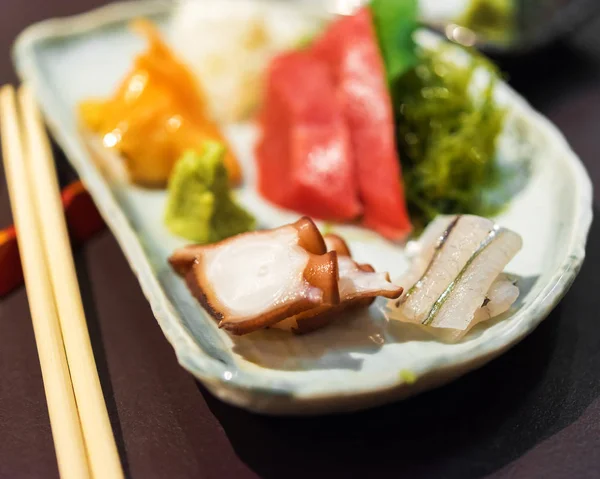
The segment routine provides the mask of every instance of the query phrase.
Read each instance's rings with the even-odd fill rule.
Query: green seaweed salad
[[[418,25],[418,0],[372,0],[371,8],[386,69],[397,125],[397,140],[401,158],[405,190],[411,216],[417,232],[438,214],[468,213],[483,216],[496,215],[504,206],[505,198],[500,203],[490,191],[498,188],[502,180],[502,173],[496,157],[496,143],[504,125],[505,111],[494,102],[493,92],[498,76],[492,64],[479,54],[470,51],[468,63],[457,62],[449,53],[460,47],[443,43],[441,47],[431,50],[416,45],[413,38]],[[478,94],[473,94],[472,81],[479,67],[490,71],[491,81]]]

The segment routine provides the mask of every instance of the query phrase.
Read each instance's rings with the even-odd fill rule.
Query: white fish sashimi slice
[[[514,256],[522,248],[522,238],[517,234],[507,229],[495,229],[480,246],[477,252],[469,259],[450,285],[443,292],[437,300],[428,315],[422,323],[434,327],[467,330],[473,321],[475,313],[483,304],[487,294],[495,280]],[[504,291],[500,289],[497,293]]]
[[[434,328],[426,328],[442,340],[454,342],[460,340],[474,327],[478,324],[498,316],[508,311],[517,299],[519,295],[519,289],[511,279],[506,274],[501,274],[494,282],[487,293],[482,306],[475,313],[473,319],[468,328],[464,330],[456,329]]]
[[[457,217],[455,222],[450,223],[443,240],[436,247],[432,257],[421,279],[416,282],[408,291],[405,297],[401,299],[400,312],[409,321],[421,323],[425,320],[437,300],[459,274],[469,259],[477,250],[494,226],[493,222],[484,218],[468,215]]]
[[[417,241],[410,241],[405,248],[405,253],[411,261],[410,269],[402,278],[403,284],[410,286],[414,285],[424,274],[433,256],[440,241],[449,225],[457,218],[453,216],[440,216],[432,221]]]
[[[500,315],[508,311],[519,297],[519,289],[510,277],[502,273],[494,282],[487,293],[482,306],[475,313],[472,325],[474,325]]]
[[[495,225],[489,220],[472,216],[460,216],[433,222],[420,239],[416,254],[408,276],[423,272],[417,281],[399,301],[388,302],[387,315],[389,319],[419,324],[440,338],[453,341],[461,338],[474,325],[508,311],[519,295],[519,289],[502,271],[522,246],[522,239],[518,234]]]

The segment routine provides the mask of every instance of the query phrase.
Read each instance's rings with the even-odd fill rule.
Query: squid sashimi
[[[516,300],[519,293],[517,286],[501,272],[522,247],[522,239],[518,234],[497,225],[487,219],[469,215],[438,218],[426,229],[417,245],[411,268],[403,280],[411,286],[401,298],[388,304],[389,318],[454,331],[447,334],[450,339],[460,339],[474,324],[506,312]]]
[[[403,288],[392,284],[387,273],[378,273],[369,265],[359,265],[351,258],[349,248],[343,239],[336,235],[326,235],[324,239],[328,249],[337,253],[339,277],[338,286],[340,297],[340,305],[324,305],[296,315],[274,325],[278,329],[290,330],[296,333],[306,333],[325,326],[337,318],[342,311],[363,307],[367,307],[379,296],[390,298],[397,298],[402,294]]]
[[[235,334],[245,334],[274,324],[286,318],[323,305],[339,305],[337,253],[326,251],[322,236],[312,221],[307,218],[303,218],[296,223],[272,230],[242,234],[212,245],[188,247],[174,253],[170,261],[175,270],[185,276],[188,287],[209,314],[219,322],[219,326]]]

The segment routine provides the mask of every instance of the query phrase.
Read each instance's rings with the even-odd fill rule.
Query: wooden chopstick
[[[98,375],[89,336],[60,196],[60,190],[50,147],[41,116],[33,97],[27,86],[22,86],[19,91],[19,102],[23,118],[30,171],[31,186],[42,233],[42,241],[46,255],[67,358],[84,438],[93,477],[97,479],[121,479],[123,474]]]
[[[14,89],[8,85],[0,89],[0,130],[5,171],[16,229],[37,347],[60,475],[65,479],[90,478],[87,456],[61,333],[39,227],[28,180],[28,173]]]

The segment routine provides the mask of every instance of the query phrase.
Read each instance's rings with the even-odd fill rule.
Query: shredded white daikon
[[[173,18],[171,39],[176,52],[191,67],[205,93],[208,109],[213,118],[221,122],[242,120],[251,113],[260,101],[264,74],[271,59],[280,52],[296,47],[304,40],[313,36],[321,29],[328,16],[324,9],[316,8],[313,3],[301,9],[296,2],[281,2],[270,0],[184,0],[179,2]]]

